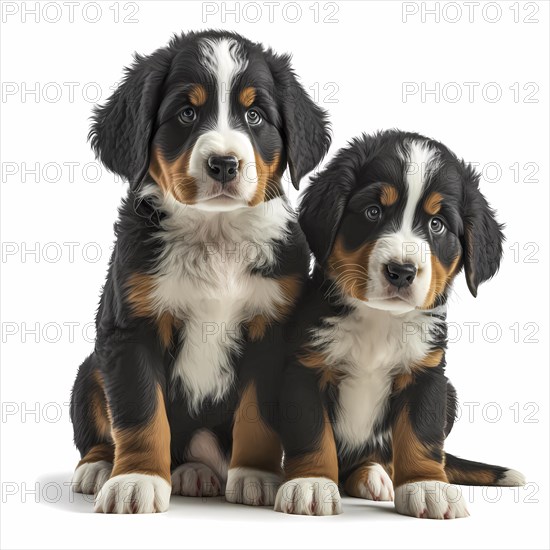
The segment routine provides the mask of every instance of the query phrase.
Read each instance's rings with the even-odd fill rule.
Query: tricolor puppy
[[[454,518],[468,515],[464,500],[455,484],[512,486],[524,484],[523,475],[507,468],[463,460],[445,452],[443,447],[456,415],[456,392],[445,377],[446,304],[453,280],[464,269],[470,292],[476,297],[478,285],[496,274],[501,259],[503,235],[492,211],[479,189],[479,175],[440,143],[412,133],[389,131],[351,141],[308,186],[301,204],[300,222],[317,262],[312,281],[296,311],[294,331],[298,336],[286,374],[281,411],[291,411],[299,402],[301,411],[280,427],[285,451],[285,482],[278,491],[275,509],[291,513],[326,515],[341,512],[338,482],[350,496],[375,500],[394,500],[398,513],[425,518]]]
[[[92,146],[105,166],[131,183],[115,226],[116,242],[96,318],[97,338],[94,351],[80,367],[72,395],[71,411],[75,442],[82,456],[73,478],[76,491],[95,493],[95,511],[125,513],[166,511],[171,494],[211,496],[226,493],[229,501],[272,504],[280,477],[281,443],[270,426],[249,414],[253,407],[276,400],[274,379],[283,360],[282,324],[292,310],[308,271],[309,250],[284,194],[280,178],[288,165],[293,185],[314,168],[326,152],[330,142],[325,113],[314,104],[296,80],[288,59],[230,32],[205,32],[180,35],[148,57],[137,57],[112,97],[95,112],[91,135]]]

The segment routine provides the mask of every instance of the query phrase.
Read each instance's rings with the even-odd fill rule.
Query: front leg
[[[299,364],[295,364],[288,367],[283,383],[280,404],[281,435],[285,452],[285,482],[278,491],[274,510],[286,513],[305,515],[336,515],[342,512],[341,499],[338,487],[338,463],[336,445],[333,430],[323,398],[318,373],[315,369]]]
[[[258,317],[253,320],[248,329],[248,341],[241,359],[239,376],[243,385],[243,390],[234,416],[232,453],[228,473],[225,495],[228,502],[252,505],[273,505],[278,488],[282,480],[282,447],[280,437],[274,428],[276,424],[276,389],[283,362],[282,334],[280,325],[269,325],[268,320]]]
[[[115,333],[97,345],[101,360],[101,373],[104,382],[107,405],[115,449],[114,465],[110,479],[105,483],[95,498],[95,511],[106,513],[146,513],[167,511],[171,492],[170,477],[170,432],[165,405],[162,354],[157,337],[146,334],[135,335],[130,339],[124,334]]]
[[[434,367],[427,367],[413,370],[412,374],[404,375],[395,380],[395,392],[392,401],[393,478],[395,489],[395,506],[399,513],[421,518],[442,519],[451,519],[469,515],[459,487],[449,484],[445,471],[443,447],[447,411],[446,402],[447,380],[443,373],[443,366]]]
[[[225,495],[228,502],[252,505],[274,505],[275,497],[282,478],[281,468],[282,458],[282,449],[280,439],[276,432],[271,428],[262,416],[255,383],[250,381],[242,395],[240,402],[235,414],[233,430],[233,445]]]

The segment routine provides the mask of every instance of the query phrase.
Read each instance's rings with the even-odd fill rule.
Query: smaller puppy
[[[393,130],[352,140],[311,183],[302,200],[300,222],[318,264],[293,321],[294,341],[285,374],[281,403],[281,434],[285,452],[286,482],[279,488],[275,508],[286,513],[328,515],[341,512],[338,481],[350,496],[375,500],[394,500],[398,513],[423,518],[455,518],[469,515],[459,489],[451,484],[516,486],[524,484],[523,474],[506,468],[464,460],[444,452],[443,445],[456,417],[456,393],[444,374],[447,337],[446,303],[454,277],[464,268],[469,290],[476,297],[479,285],[497,273],[502,253],[502,228],[479,189],[479,175],[442,144],[413,133]],[[290,415],[299,403],[299,413]]]

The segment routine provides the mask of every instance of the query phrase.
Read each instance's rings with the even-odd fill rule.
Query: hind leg
[[[360,466],[348,477],[345,483],[345,489],[348,495],[355,497],[376,501],[394,501],[394,495],[393,484],[390,477],[384,468],[379,463],[371,462]]]
[[[76,379],[71,398],[71,418],[74,429],[74,439],[82,457],[75,470],[72,480],[72,487],[75,492],[87,494],[95,494],[110,477],[113,465],[114,455],[114,448],[111,435],[111,429],[101,377],[95,367],[95,358],[93,354],[84,361],[80,368]]]
[[[214,497],[223,494],[223,489],[218,477],[212,469],[204,464],[196,462],[187,462],[177,467],[171,474],[171,478],[172,494],[176,495],[198,497]]]
[[[395,500],[396,510],[402,514],[420,518],[439,519],[450,519],[468,516],[466,503],[459,487],[450,484],[445,469],[443,446],[447,416],[447,404],[446,400],[447,382],[441,367],[427,367],[412,376],[394,395],[392,406],[392,435]]]
[[[228,461],[215,434],[207,429],[201,429],[194,433],[189,443],[185,456],[186,462],[175,468],[171,474],[172,494],[187,496],[215,497],[224,494],[227,479]]]

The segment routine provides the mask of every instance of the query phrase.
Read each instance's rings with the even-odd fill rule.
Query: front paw
[[[168,509],[171,491],[171,485],[160,476],[134,473],[115,476],[108,480],[96,495],[94,507],[94,512],[107,513],[148,513],[163,512]]]
[[[446,483],[438,481],[418,481],[420,482],[407,483],[398,487],[395,491],[395,503],[396,509],[400,514],[407,515],[419,518],[440,519],[451,519],[465,517],[469,515],[466,505],[459,487]]]
[[[338,487],[331,479],[320,477],[322,478],[298,478],[288,481],[281,486],[277,494],[275,505],[275,511],[292,514],[324,516],[329,515],[336,515],[342,513],[341,499]]]
[[[234,503],[259,506],[274,505],[277,490],[281,482],[281,477],[277,474],[261,470],[249,468],[231,468],[228,472],[228,476],[225,493],[226,501]]]
[[[199,463],[184,463],[176,468],[171,475],[172,494],[185,496],[200,497],[214,497],[223,494],[221,484],[216,474],[206,465]]]

